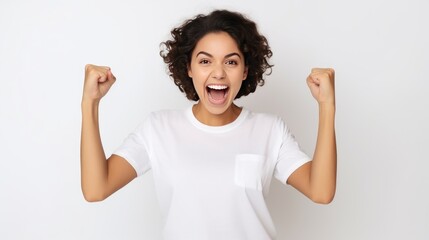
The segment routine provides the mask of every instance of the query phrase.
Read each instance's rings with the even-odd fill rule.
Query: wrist
[[[87,99],[83,98],[81,103],[81,107],[82,115],[84,118],[88,117],[92,118],[93,117],[98,118],[99,103],[100,101],[96,99]]]
[[[98,108],[100,101],[100,99],[96,99],[88,98],[83,97],[81,103],[81,107],[84,108]]]
[[[319,104],[319,118],[322,119],[329,119],[334,120],[335,117],[335,113],[336,109],[335,108],[335,104]]]
[[[319,110],[324,111],[331,111],[335,112],[336,107],[334,102],[326,102],[322,103],[319,103]]]

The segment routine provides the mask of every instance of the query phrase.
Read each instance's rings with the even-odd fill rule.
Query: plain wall
[[[336,71],[338,170],[338,184],[336,198],[330,205],[316,205],[293,189],[274,180],[267,200],[278,231],[278,239],[360,239],[429,239],[429,233],[429,162],[427,147],[429,140],[429,92],[428,69],[429,63],[428,2],[423,0],[394,1],[382,0],[344,1],[339,0],[323,1],[218,1],[81,1],[23,1],[1,0],[0,8],[0,239],[158,239],[162,227],[151,172],[135,180],[102,203],[86,203],[81,193],[79,152],[81,118],[80,105],[83,83],[84,64],[109,65],[118,80],[101,104],[100,115],[102,137],[106,155],[110,154],[150,111],[162,109],[183,109],[191,104],[170,80],[159,54],[159,43],[169,38],[170,29],[198,13],[206,13],[216,8],[226,8],[243,12],[258,23],[260,31],[268,38],[274,53],[271,61],[275,66],[265,85],[237,103],[255,111],[274,113],[284,118],[307,153],[312,156],[317,133],[318,108],[304,81],[312,67],[333,67]]]

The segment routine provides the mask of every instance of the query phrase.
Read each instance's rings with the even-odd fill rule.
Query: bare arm
[[[313,96],[319,103],[319,121],[317,142],[312,161],[304,165],[295,171],[288,179],[288,183],[315,202],[327,204],[333,200],[335,194],[336,184],[337,159],[336,148],[335,125],[335,106],[334,73],[334,69],[313,69],[307,80],[310,89]]]
[[[82,101],[82,121],[81,144],[81,185],[83,194],[86,200],[91,202],[96,201],[100,201],[106,198],[136,177],[136,173],[130,164],[120,156],[112,155],[106,162],[106,158],[100,137],[98,113],[99,104],[101,99],[108,91],[114,82],[115,78],[108,67],[103,67],[91,65],[85,66],[85,79],[83,96]]]

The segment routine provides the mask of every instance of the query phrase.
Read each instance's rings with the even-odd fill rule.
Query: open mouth
[[[214,104],[222,104],[225,102],[227,94],[228,94],[229,88],[227,85],[219,85],[211,84],[213,85],[208,85],[206,88],[208,93],[209,99],[210,102]]]

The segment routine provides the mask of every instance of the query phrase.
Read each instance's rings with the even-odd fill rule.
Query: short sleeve
[[[289,129],[285,123],[281,120],[280,124],[281,124],[282,131],[283,135],[277,162],[274,173],[275,178],[284,184],[286,184],[287,180],[292,173],[301,166],[308,162],[312,159],[305,153],[303,151],[300,147],[294,136]]]
[[[150,132],[147,130],[151,128],[149,125],[150,121],[147,119],[137,127],[135,131],[131,133],[127,136],[119,147],[115,150],[113,154],[120,156],[127,160],[130,164],[136,170],[137,176],[141,176],[146,172],[151,169],[148,145],[146,140],[149,136]]]

